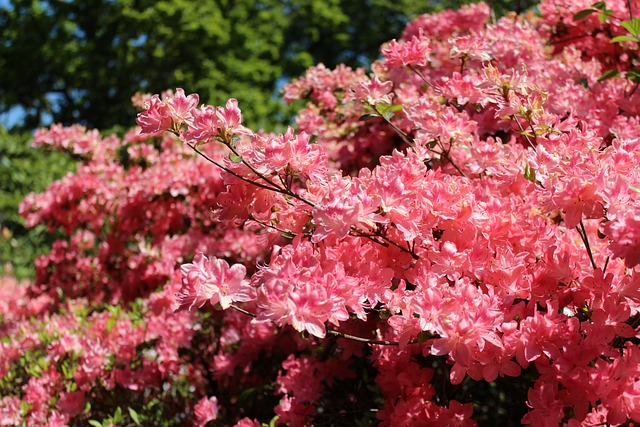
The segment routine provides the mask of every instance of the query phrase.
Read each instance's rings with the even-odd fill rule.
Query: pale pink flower
[[[174,96],[165,99],[165,103],[167,106],[169,111],[169,115],[173,121],[173,123],[179,126],[183,123],[189,123],[192,118],[192,113],[199,101],[199,94],[191,94],[186,97],[183,88],[177,88]]]
[[[369,81],[364,81],[352,86],[352,90],[358,99],[370,105],[375,105],[381,103],[391,103],[391,97],[392,99],[391,91],[393,87],[393,82],[389,81],[381,82],[377,75],[374,74],[373,78]]]
[[[254,290],[245,279],[246,270],[243,264],[236,264],[230,267],[226,261],[215,258],[209,259],[200,252],[194,259],[192,263],[182,264],[181,269],[183,276],[183,286],[176,296],[179,306],[178,310],[198,308],[210,301],[212,305],[219,303],[225,310],[234,302],[245,302],[254,299]]]
[[[327,182],[310,189],[312,197],[317,206],[313,209],[313,220],[317,227],[313,237],[314,242],[319,241],[334,233],[340,240],[347,235],[352,227],[357,227],[363,230],[375,227],[375,223],[382,220],[376,212],[379,207],[379,197],[368,192],[366,187],[369,179],[365,177],[352,179],[333,175]]]
[[[149,101],[144,104],[144,111],[138,113],[136,121],[141,128],[141,133],[146,134],[155,133],[170,129],[171,129],[172,125],[171,111],[165,103],[161,101],[159,95],[153,95]]]
[[[204,105],[199,109],[197,109],[192,112],[192,121],[186,130],[182,133],[180,137],[183,142],[188,143],[199,144],[208,142],[218,135],[218,119],[215,113],[215,107],[208,105]]]
[[[242,121],[241,110],[239,109],[237,100],[232,98],[228,100],[225,107],[217,106],[215,107],[204,105],[199,109],[193,111],[193,120],[189,123],[187,129],[179,136],[184,143],[203,144],[215,139],[224,143],[230,143],[233,137],[237,135],[253,135],[252,131],[241,125]]]
[[[429,60],[430,46],[430,41],[420,32],[417,37],[415,36],[409,40],[405,40],[398,42],[394,39],[389,42],[385,48],[384,46],[381,50],[385,58],[384,64],[388,69],[399,68],[405,66],[423,67],[427,65]]]
[[[215,113],[218,119],[217,127],[221,129],[223,133],[234,135],[253,135],[252,131],[242,125],[242,118],[241,111],[238,106],[238,100],[231,98],[227,102],[224,108],[222,107],[216,107]]]

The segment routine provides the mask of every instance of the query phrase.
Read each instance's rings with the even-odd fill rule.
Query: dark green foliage
[[[75,168],[75,163],[69,157],[57,152],[50,152],[40,149],[30,148],[31,134],[11,134],[5,129],[0,127],[0,273],[5,262],[11,262],[15,270],[14,275],[18,277],[25,277],[33,274],[33,261],[37,255],[43,253],[53,240],[44,226],[38,226],[30,230],[25,229],[24,224],[18,213],[19,205],[26,195],[32,192],[41,192],[53,181],[60,178]]]

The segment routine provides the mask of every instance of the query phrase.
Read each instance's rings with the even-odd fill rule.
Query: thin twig
[[[402,130],[393,123],[379,111],[376,105],[374,105],[374,109],[383,120],[393,128],[398,135],[402,138],[404,142],[411,146],[415,146],[415,141],[414,141]]]
[[[433,87],[433,84],[426,79],[422,73],[413,66],[411,65],[407,65],[407,69],[408,68],[421,78],[422,81],[430,87]]]
[[[528,119],[527,122],[528,123],[530,128],[532,131],[534,139],[534,142],[536,143],[536,147],[538,143],[537,136],[534,126],[530,119]]]
[[[388,247],[389,245],[390,244],[384,242],[384,241],[377,240],[374,235],[365,233],[354,226],[352,226],[349,233],[353,236],[356,237],[363,237],[368,239],[384,247]],[[352,234],[352,233],[356,233],[357,234]]]
[[[195,146],[190,143],[186,144],[191,148],[198,154],[206,160],[211,163],[223,170],[231,174],[237,178],[241,180],[267,190],[283,193],[283,192],[279,187],[274,188],[251,180],[227,168],[214,160]]]
[[[438,152],[434,150],[430,150],[432,151],[437,154],[438,154],[442,157],[443,156],[463,177],[468,178],[468,177],[457,165],[451,158],[449,154],[449,151],[445,149],[442,143],[437,139],[436,138],[436,143],[440,146],[441,152]]]
[[[579,226],[576,226],[576,228],[585,245],[591,264],[594,270],[597,269],[597,268],[586,232],[582,219],[581,219],[579,223]]]
[[[217,162],[201,151],[195,146],[189,143],[186,144],[206,160],[223,170],[248,183],[264,189],[272,191],[292,197],[314,208],[315,204],[287,188],[281,188],[269,180],[266,180],[276,187],[273,187],[257,182],[243,176],[237,173]],[[243,159],[243,164],[247,165],[247,164]],[[252,167],[248,166],[253,171]]]
[[[340,332],[333,330],[327,330],[327,335],[330,335],[355,341],[370,344],[380,345],[395,346],[399,346],[400,343],[398,342],[383,340],[377,340],[360,337]],[[229,307],[241,313],[249,316],[253,318],[257,318],[257,315],[241,308],[235,305],[231,304]],[[408,344],[414,344],[420,342],[414,339],[408,342]]]
[[[390,244],[398,248],[403,251],[410,253],[413,259],[418,260],[420,257],[411,249],[405,248],[396,242],[390,239],[384,235],[379,233],[375,235],[381,238]]]
[[[230,307],[231,308],[241,313],[249,316],[253,318],[257,318],[257,315],[241,308],[235,305],[231,304]]]
[[[408,249],[396,242],[390,239],[384,235],[378,232],[374,233],[367,233],[362,230],[358,229],[356,226],[352,226],[350,230],[356,233],[354,236],[367,238],[385,247],[392,245],[396,247],[402,251],[411,254],[412,258],[419,259],[419,256],[412,250]],[[380,241],[376,239],[376,237],[384,240],[385,241]]]
[[[514,121],[515,121],[521,131],[521,133],[526,139],[529,144],[534,151],[538,151],[534,145],[524,129],[515,115],[511,115],[510,118]]]
[[[242,163],[246,166],[257,176],[266,182],[274,187],[279,188],[278,185],[271,180],[263,174],[258,171],[239,154],[231,144],[226,144],[233,153],[234,154],[240,158]]]
[[[283,229],[271,224],[269,224],[265,222],[254,217],[253,215],[249,214],[249,219],[256,222],[266,228],[270,228],[279,232],[282,234],[292,236],[294,237],[297,236],[297,233]]]
[[[399,342],[383,340],[379,340],[369,339],[348,334],[340,332],[333,330],[328,330],[326,335],[330,335],[355,341],[370,344],[382,345],[391,346],[399,346],[400,344]],[[408,342],[408,344],[414,344],[419,342],[415,339]]]

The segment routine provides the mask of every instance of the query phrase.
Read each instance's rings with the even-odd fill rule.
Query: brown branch
[[[400,344],[399,342],[383,340],[367,339],[369,338],[360,337],[340,332],[333,330],[327,330],[327,335],[331,335],[337,337],[368,344],[376,345],[399,346]],[[253,318],[257,318],[257,315],[232,304],[229,307],[241,313],[249,316]],[[414,344],[420,342],[414,339],[408,342],[408,344]]]

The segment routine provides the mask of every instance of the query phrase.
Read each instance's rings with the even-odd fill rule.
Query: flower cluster
[[[331,423],[349,413],[350,424],[469,426],[517,421],[534,426],[627,425],[640,422],[640,142],[640,99],[631,79],[600,77],[609,69],[627,70],[632,46],[612,47],[602,37],[624,33],[619,19],[587,21],[591,35],[557,39],[577,31],[575,2],[544,0],[541,18],[508,17],[489,23],[489,6],[480,4],[415,19],[400,39],[385,44],[371,75],[342,66],[332,70],[319,65],[285,87],[285,101],[305,100],[296,127],[278,135],[244,128],[238,103],[232,99],[224,106],[199,105],[199,96],[182,91],[143,98],[138,130],[121,139],[54,127],[38,134],[38,141],[82,154],[86,162],[73,174],[26,200],[21,208],[29,224],[44,224],[65,234],[36,264],[38,276],[33,284],[2,279],[24,301],[14,308],[1,302],[0,391],[12,391],[0,400],[0,423],[79,423],[99,417],[104,424],[138,420],[140,411],[179,423],[255,426],[261,422],[295,426]],[[131,393],[144,386],[151,389],[129,405],[129,414],[108,405],[122,389]],[[623,1],[610,2],[612,16],[634,16]]]

